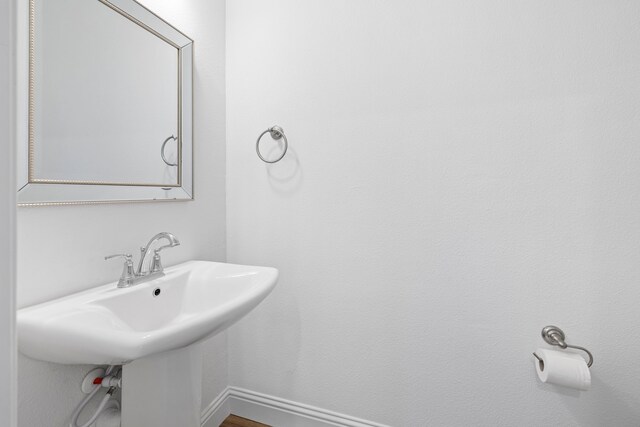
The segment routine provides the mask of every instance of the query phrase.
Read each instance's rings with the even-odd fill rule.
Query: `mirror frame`
[[[178,184],[146,184],[122,182],[116,183],[93,181],[69,181],[35,178],[33,173],[34,139],[34,69],[35,64],[34,41],[36,36],[34,27],[35,7],[35,0],[29,0],[28,83],[28,126],[26,142],[18,149],[18,206],[31,206],[85,204],[116,203],[151,201],[176,201],[193,199],[193,40],[135,0],[96,0],[143,28],[177,49],[178,53]]]

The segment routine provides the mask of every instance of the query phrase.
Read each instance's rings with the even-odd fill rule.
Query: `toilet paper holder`
[[[545,342],[551,345],[561,347],[562,349],[571,348],[583,351],[588,355],[589,359],[586,366],[591,367],[593,363],[593,356],[591,352],[585,348],[580,346],[570,345],[565,342],[565,334],[560,328],[556,326],[551,325],[543,328],[541,334]],[[540,363],[542,363],[541,358],[534,352],[533,354]]]

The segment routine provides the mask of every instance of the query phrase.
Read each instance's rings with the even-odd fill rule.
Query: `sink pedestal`
[[[121,427],[200,427],[201,421],[202,348],[200,342],[184,348],[161,353],[136,360],[123,366],[122,377],[122,408]]]

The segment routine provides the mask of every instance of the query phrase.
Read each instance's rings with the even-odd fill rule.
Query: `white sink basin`
[[[19,310],[17,314],[17,326],[20,351],[31,358],[65,364],[121,364],[159,353],[184,347],[220,332],[245,315],[263,300],[275,286],[279,273],[275,268],[237,265],[202,261],[191,261],[166,269],[164,277],[127,288],[116,288],[116,282],[45,303]],[[161,293],[154,297],[157,288]]]

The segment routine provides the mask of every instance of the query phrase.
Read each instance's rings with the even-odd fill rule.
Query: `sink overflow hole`
[[[160,295],[161,291],[161,289],[160,288],[156,288],[153,292],[153,296],[156,297]]]

